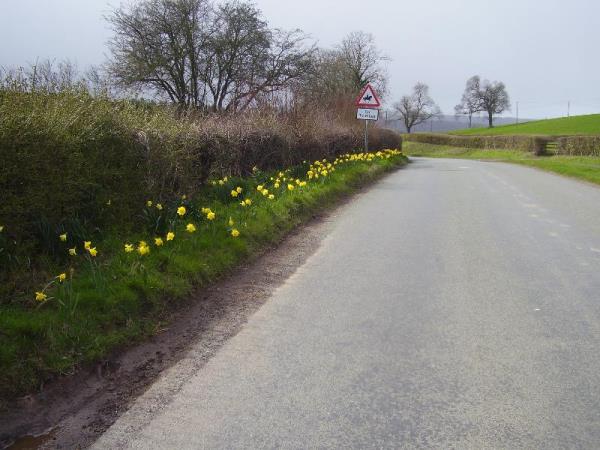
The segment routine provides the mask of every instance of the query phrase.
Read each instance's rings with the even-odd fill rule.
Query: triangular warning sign
[[[377,108],[381,106],[381,104],[371,84],[367,84],[363,89],[361,93],[357,99],[355,103],[356,106],[362,108]]]

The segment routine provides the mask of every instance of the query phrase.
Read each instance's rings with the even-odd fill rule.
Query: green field
[[[498,126],[491,129],[487,128],[477,128],[454,131],[448,134],[463,135],[520,135],[524,134],[535,135],[595,135],[600,134],[600,114],[594,114],[592,115],[586,115],[535,121],[518,124]]]
[[[533,167],[590,182],[600,185],[600,158],[589,156],[566,156],[560,155],[539,157],[527,152],[512,150],[486,150],[462,148],[413,142],[406,142],[403,147],[406,154],[410,156],[417,156],[485,160],[489,160],[513,163]]]

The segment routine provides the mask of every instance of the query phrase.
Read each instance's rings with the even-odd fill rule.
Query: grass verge
[[[405,153],[412,156],[489,160],[514,163],[537,168],[586,181],[600,185],[600,158],[589,156],[567,156],[559,155],[539,157],[527,152],[508,150],[483,150],[463,148],[448,146],[427,144],[414,142],[404,142],[404,149]]]
[[[69,267],[48,266],[49,283],[27,297],[0,304],[0,398],[6,400],[35,389],[51,377],[71,373],[80,365],[97,361],[116,348],[142,339],[160,330],[168,319],[168,312],[187,299],[192,288],[203,286],[226,274],[232,273],[240,262],[280,239],[293,228],[361,186],[406,163],[407,159],[397,150],[363,155],[345,155],[332,162],[316,162],[273,173],[256,172],[252,177],[217,180],[196,195],[171,205],[159,205],[149,200],[142,213],[148,226],[134,236],[105,236],[102,240],[87,243],[71,241],[71,235],[57,236],[65,252],[75,249]],[[174,233],[170,241],[167,233]]]

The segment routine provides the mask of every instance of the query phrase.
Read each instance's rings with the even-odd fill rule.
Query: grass
[[[48,266],[49,285],[37,288],[47,296],[45,301],[36,301],[34,292],[28,293],[27,297],[0,304],[0,399],[6,400],[39,387],[42,382],[56,375],[72,373],[79,366],[99,360],[116,348],[148,337],[163,327],[168,311],[187,300],[192,287],[203,286],[226,274],[233,273],[240,262],[280,239],[293,228],[362,185],[405,163],[406,159],[401,153],[389,153],[369,160],[346,157],[325,176],[308,179],[309,170],[318,170],[306,164],[288,169],[284,174],[255,172],[252,177],[219,180],[191,197],[158,209],[156,204],[140,205],[147,226],[136,234],[127,236],[108,235],[90,244],[100,252],[94,257],[69,235],[62,244],[64,253],[75,246],[78,255],[72,258],[68,266]],[[174,231],[176,238],[159,247],[155,245],[155,236],[165,237],[167,231]],[[138,251],[142,239],[148,243],[150,253],[142,256]],[[259,185],[274,195],[273,200],[257,191]],[[179,217],[175,211],[182,205],[186,208],[185,217]],[[194,223],[198,231],[190,233],[185,230],[188,223]],[[133,243],[135,251],[128,253],[123,248],[126,243]],[[240,186],[243,192],[235,199],[230,192]],[[239,204],[242,199],[252,199],[252,205],[243,207]],[[62,283],[54,278],[64,272],[68,278]],[[306,186],[296,185],[295,178],[306,179]],[[206,207],[217,215],[209,221]],[[231,235],[234,228],[240,232],[239,238]],[[281,178],[280,187],[275,186],[274,178]]]
[[[431,157],[488,160],[507,162],[533,167],[593,183],[600,185],[600,158],[588,156],[566,156],[560,155],[539,157],[527,152],[508,150],[480,150],[410,142],[405,142],[404,147],[405,153],[411,156],[422,156]]]
[[[493,128],[477,128],[453,131],[448,134],[463,135],[548,135],[552,136],[569,135],[600,135],[600,114],[594,114],[588,115],[575,116],[567,118],[560,118],[534,121],[518,124],[498,126]]]

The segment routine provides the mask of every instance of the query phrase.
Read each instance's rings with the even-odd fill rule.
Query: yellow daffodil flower
[[[60,274],[56,277],[60,283],[64,282],[65,281],[67,277],[66,273],[62,273]]]
[[[206,218],[210,221],[214,220],[216,218],[216,214],[213,212],[211,211],[207,213]]]
[[[41,292],[36,292],[35,295],[35,300],[41,302],[45,301],[47,299],[47,295],[45,293]]]
[[[150,200],[149,199],[146,203],[147,207],[151,207],[153,204],[154,203]]]
[[[155,245],[158,246],[162,246],[164,243],[163,239],[159,237],[155,238]]]
[[[84,249],[89,250],[91,247],[91,241],[84,241]]]
[[[287,188],[289,191],[293,191],[295,187],[294,186],[293,184],[289,184],[288,183]]]
[[[234,224],[234,222],[232,218],[230,216],[228,223],[228,224],[231,228]]]
[[[173,232],[168,232],[166,236],[166,240],[169,241],[170,241],[174,240],[175,236],[175,233]]]
[[[124,249],[126,253],[130,253],[134,251],[134,247],[133,244],[129,244],[127,243],[125,244],[124,245]]]
[[[97,247],[92,247],[94,248],[89,248],[88,251],[92,257],[96,257],[98,253],[97,249],[95,248]]]
[[[66,233],[59,235],[60,241],[65,242],[66,242],[67,238],[67,233]]]
[[[230,193],[233,198],[238,197],[239,193],[235,190],[232,190],[231,193]]]
[[[194,224],[193,223],[189,223],[186,227],[186,231],[190,233],[192,233],[196,231],[196,228]]]
[[[69,255],[72,256],[76,256],[77,254],[76,247],[73,247],[68,250]]]
[[[162,204],[158,203],[156,205],[156,209],[161,210],[163,210],[163,208]]]
[[[177,214],[181,217],[183,217],[186,213],[187,211],[185,207],[183,206],[179,206],[177,210]]]
[[[235,238],[239,236],[240,234],[240,233],[237,229],[233,229],[231,232],[231,236]]]

